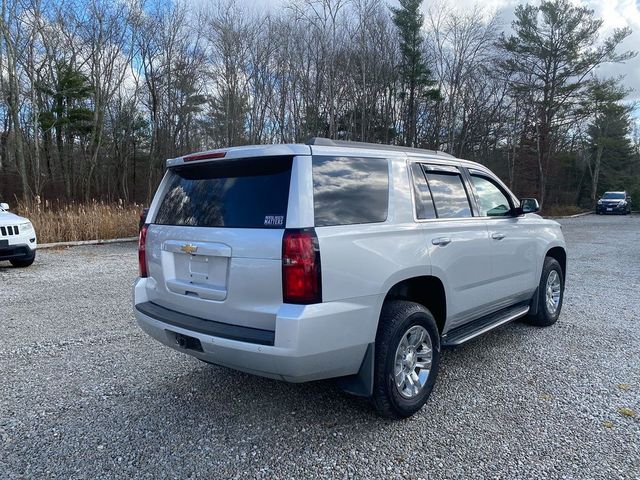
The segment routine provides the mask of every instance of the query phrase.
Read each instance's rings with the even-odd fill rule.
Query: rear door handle
[[[447,237],[441,237],[433,239],[432,240],[432,244],[434,245],[445,246],[451,243],[451,238]]]
[[[505,238],[505,234],[496,232],[492,234],[492,238],[496,240],[501,240]]]

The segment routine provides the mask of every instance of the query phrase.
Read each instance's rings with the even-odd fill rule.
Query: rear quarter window
[[[285,228],[292,162],[292,157],[264,157],[262,158],[212,162],[201,164],[187,165],[170,169],[168,183],[153,223],[164,225],[241,228]]]
[[[388,160],[377,158],[322,156],[314,156],[312,161],[314,200],[315,226],[326,226],[373,223],[386,221],[388,212],[389,190]]]

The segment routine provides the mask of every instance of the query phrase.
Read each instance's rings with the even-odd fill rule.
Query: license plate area
[[[210,285],[219,288],[226,288],[228,258],[224,257],[212,257],[200,255],[180,254],[174,254],[175,279],[178,279],[205,285]]]
[[[225,244],[203,242],[189,243],[177,241],[166,241],[163,245],[162,257],[163,271],[167,289],[173,293],[208,300],[222,301],[226,298],[228,271],[231,254],[231,248]]]
[[[609,207],[605,210],[610,211],[612,211],[614,209]]]

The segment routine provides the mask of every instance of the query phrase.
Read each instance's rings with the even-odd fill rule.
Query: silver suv
[[[292,383],[336,377],[343,390],[370,398],[381,415],[398,418],[410,416],[424,405],[435,383],[442,347],[458,345],[503,324],[522,317],[535,326],[555,324],[562,306],[566,261],[565,244],[559,224],[536,215],[538,204],[534,199],[518,200],[493,173],[482,165],[431,151],[314,138],[307,144],[238,147],[195,154],[167,160],[167,172],[158,189],[140,233],[139,252],[140,276],[134,287],[135,314],[142,329],[162,343],[204,361]]]

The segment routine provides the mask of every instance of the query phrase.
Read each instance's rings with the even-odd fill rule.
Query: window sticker
[[[284,215],[266,215],[264,221],[264,225],[267,226],[282,226],[284,223]]]

